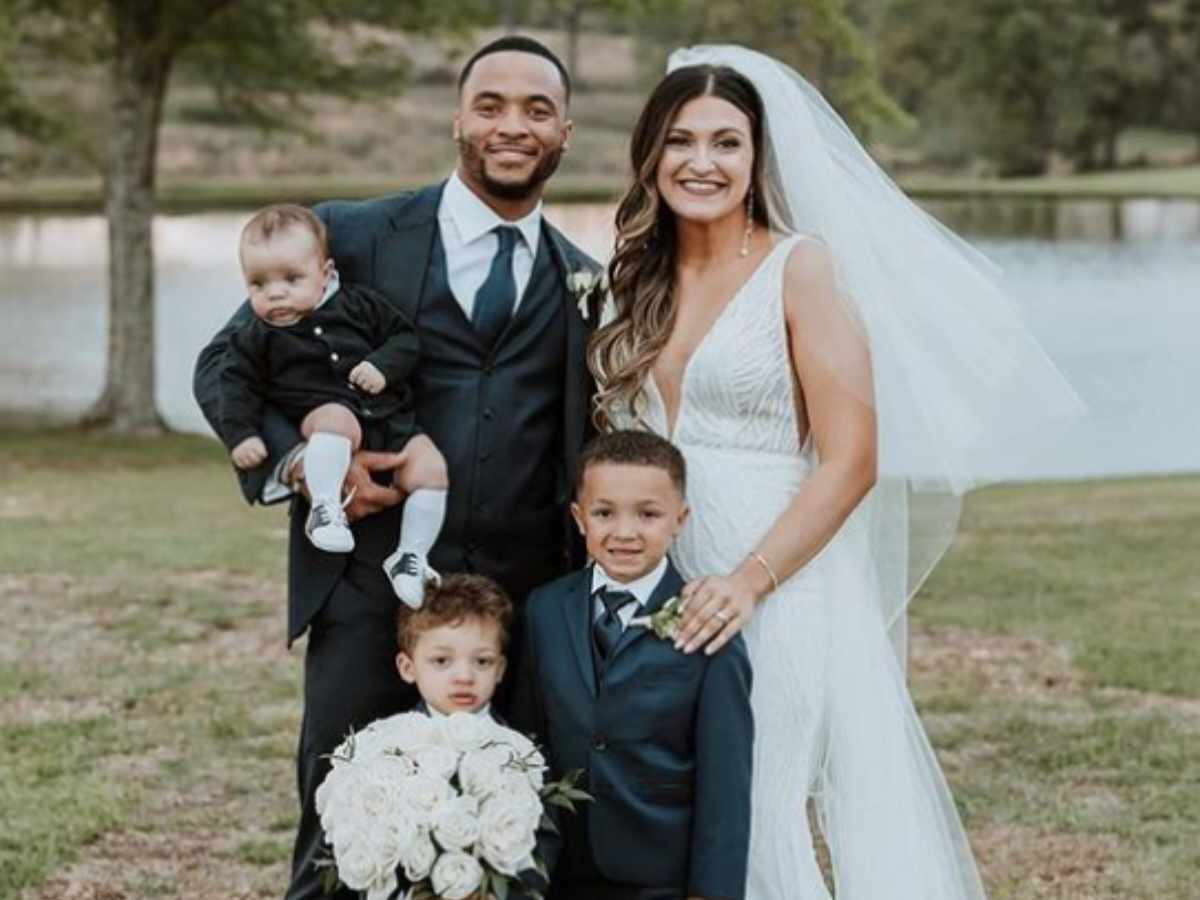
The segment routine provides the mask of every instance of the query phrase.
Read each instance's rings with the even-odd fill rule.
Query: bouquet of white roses
[[[536,834],[548,803],[573,809],[573,803],[589,796],[574,787],[574,774],[555,784],[545,784],[546,759],[526,736],[495,723],[490,717],[461,713],[435,719],[420,713],[404,713],[374,722],[345,740],[331,756],[332,769],[316,792],[316,807],[333,857],[327,868],[328,887],[340,882],[374,900],[386,900],[400,886],[408,887],[408,898],[506,898],[519,873],[534,869],[546,878],[545,868],[535,854]]]

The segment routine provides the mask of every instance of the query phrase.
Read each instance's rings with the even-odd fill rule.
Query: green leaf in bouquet
[[[321,861],[317,861],[316,866],[321,869],[320,882],[322,889],[325,894],[333,894],[339,886],[340,881],[336,867],[331,861],[324,863]]]
[[[564,808],[575,814],[576,810],[574,803],[568,798],[558,794],[545,798],[546,803]]]
[[[546,813],[544,811],[542,817],[539,823],[539,828],[545,829],[555,834],[559,834],[559,829],[551,817]]]
[[[502,877],[494,877],[493,882],[492,891],[496,900],[508,900],[509,890],[509,879]]]

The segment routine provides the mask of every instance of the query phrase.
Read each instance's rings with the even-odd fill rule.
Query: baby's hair
[[[273,204],[254,213],[242,230],[239,246],[249,242],[255,243],[268,241],[277,234],[296,227],[307,229],[316,240],[323,260],[329,256],[327,230],[322,220],[308,208],[295,204]]]
[[[686,465],[683,455],[676,446],[669,441],[653,433],[633,430],[618,430],[597,436],[586,445],[579,460],[576,483],[576,493],[581,493],[586,472],[590,466],[606,463],[611,464],[648,466],[664,470],[669,476],[681,495],[686,496]]]
[[[417,611],[401,603],[397,617],[397,643],[400,651],[411,655],[420,635],[430,629],[445,625],[457,625],[472,617],[499,625],[500,646],[503,651],[507,647],[513,614],[513,605],[505,591],[492,579],[479,575],[458,573],[443,577],[440,585],[426,585],[422,607]]]

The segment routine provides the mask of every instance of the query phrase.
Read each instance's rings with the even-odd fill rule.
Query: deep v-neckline
[[[666,402],[666,396],[660,388],[651,365],[647,373],[647,384],[653,389],[662,412],[666,431],[665,436],[669,441],[674,442],[682,417],[686,400],[686,387],[687,377],[692,364],[718,327],[748,288],[765,268],[780,246],[786,242],[786,237],[779,237],[750,273],[731,295],[685,360],[680,372],[678,392],[678,404],[673,421]]]

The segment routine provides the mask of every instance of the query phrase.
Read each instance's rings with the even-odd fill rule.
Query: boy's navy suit
[[[644,626],[629,625],[603,662],[591,631],[596,614],[590,566],[537,589],[527,600],[512,724],[543,741],[554,778],[577,768],[587,773],[581,785],[595,800],[560,818],[561,839],[542,847],[551,871],[551,897],[671,900],[691,896],[740,900],[744,894],[749,837],[753,726],[750,708],[751,668],[740,636],[714,655],[682,653]],[[684,586],[679,573],[670,565],[639,615],[651,614]]]

